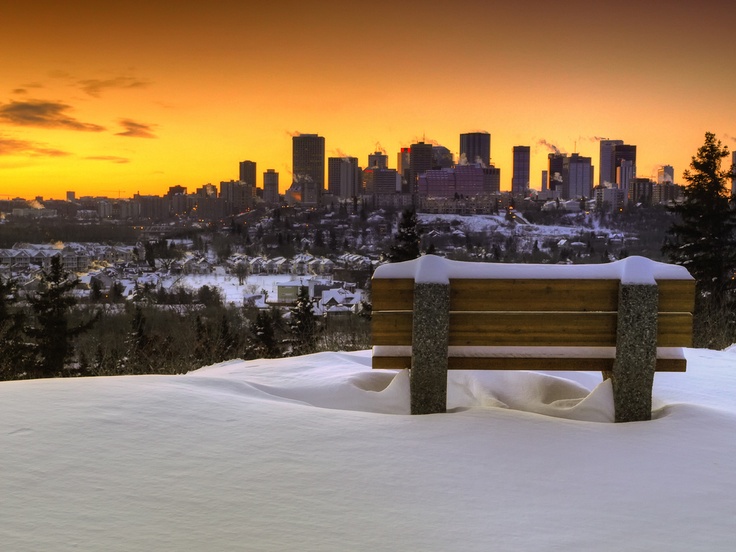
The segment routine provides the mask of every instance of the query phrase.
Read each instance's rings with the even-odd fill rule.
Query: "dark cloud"
[[[27,89],[23,88],[15,88],[17,89],[13,89],[12,92],[14,94],[24,94],[28,93]]]
[[[39,100],[28,100],[26,101],[14,101],[0,106],[0,122],[4,122],[12,125],[62,129],[80,131],[98,132],[106,130],[102,126],[90,123],[81,122],[66,113],[72,106],[58,102]]]
[[[108,89],[121,89],[140,88],[148,86],[149,82],[131,77],[123,77],[125,76],[108,79],[87,79],[76,82],[81,88],[85,92],[91,96],[99,98],[102,92]]]
[[[46,147],[47,145],[30,141],[13,139],[0,136],[0,156],[7,155],[38,157],[44,156],[53,157],[59,157],[71,155],[68,152]]]
[[[91,156],[83,158],[86,160],[101,161],[106,161],[121,164],[129,163],[130,159],[114,156]]]
[[[156,136],[153,132],[153,130],[156,125],[151,125],[134,121],[129,119],[121,119],[118,123],[126,129],[122,132],[116,133],[116,135],[120,136],[142,138],[156,138]]]

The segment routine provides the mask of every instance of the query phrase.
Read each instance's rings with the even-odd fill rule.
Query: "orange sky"
[[[460,133],[484,129],[492,134],[492,159],[502,172],[502,189],[510,189],[512,146],[532,145],[531,186],[538,189],[548,150],[543,141],[590,156],[598,168],[598,136],[638,145],[638,175],[652,176],[660,164],[673,164],[677,181],[709,130],[732,149],[736,148],[736,50],[733,39],[736,10],[734,2],[705,0],[686,6],[670,1],[514,2],[505,7],[494,1],[404,2],[273,1],[253,8],[241,1],[194,2],[182,1],[38,1],[2,6],[0,44],[0,200],[8,196],[62,198],[68,189],[82,195],[162,194],[172,185],[184,185],[191,191],[205,183],[238,178],[238,161],[249,159],[258,163],[258,186],[267,167],[279,171],[282,191],[291,180],[291,133],[317,133],[325,137],[328,157],[342,153],[357,157],[363,167],[378,142],[389,154],[389,167],[395,167],[397,151],[423,136],[458,152]]]

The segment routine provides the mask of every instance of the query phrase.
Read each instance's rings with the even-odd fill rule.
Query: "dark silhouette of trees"
[[[729,155],[729,151],[713,133],[706,132],[704,143],[693,157],[689,169],[684,172],[684,178],[687,182],[684,201],[668,209],[678,217],[670,228],[663,250],[672,262],[686,267],[696,280],[697,291],[694,324],[694,338],[697,346],[715,346],[713,334],[708,328],[716,317],[718,326],[733,326],[726,303],[732,303],[733,278],[736,267],[736,205],[726,186],[732,168],[722,169],[722,160]]]
[[[404,261],[414,259],[419,257],[421,253],[420,246],[420,237],[417,225],[417,219],[415,210],[405,210],[402,214],[399,223],[397,231],[386,255],[386,260],[391,263]]]
[[[28,297],[35,323],[27,329],[28,335],[35,340],[37,360],[28,372],[30,377],[58,377],[72,374],[65,370],[65,364],[72,357],[74,350],[73,342],[76,337],[90,329],[99,318],[99,314],[77,325],[71,325],[69,318],[71,311],[77,301],[70,293],[76,284],[63,269],[60,255],[52,258],[49,270],[43,272],[39,290],[35,295]]]
[[[291,317],[289,321],[289,326],[291,335],[292,349],[292,354],[296,356],[315,352],[317,349],[316,339],[320,329],[319,323],[314,315],[312,302],[309,296],[309,292],[307,286],[302,286],[299,290],[295,305],[290,309]]]

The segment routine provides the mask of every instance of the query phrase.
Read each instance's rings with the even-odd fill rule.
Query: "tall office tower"
[[[618,169],[620,168],[623,161],[630,161],[633,168],[633,173],[632,178],[636,176],[636,153],[637,147],[634,145],[618,144],[613,147],[613,160],[614,174],[618,175]],[[622,188],[620,179],[615,182]]]
[[[592,198],[593,173],[592,159],[589,157],[583,157],[574,152],[570,157],[564,157],[564,171],[563,178],[565,182],[565,193],[562,195],[568,199]]]
[[[657,184],[674,183],[674,168],[669,165],[664,165],[658,169],[657,174]]]
[[[395,194],[401,190],[401,175],[396,170],[390,169],[373,169],[372,182],[372,189],[374,194],[389,195]]]
[[[607,182],[612,184],[616,182],[615,175],[615,170],[613,154],[613,148],[618,145],[622,145],[625,143],[621,140],[612,140],[604,139],[600,141],[599,177],[599,185],[603,185]]]
[[[358,159],[355,157],[330,157],[328,160],[328,192],[334,196],[342,199],[346,199],[354,197],[358,195],[362,186],[361,181],[360,169],[358,165]]]
[[[635,199],[630,192],[630,188],[631,182],[635,179],[636,175],[635,166],[633,161],[622,159],[616,170],[616,181],[619,189],[623,190],[625,197],[635,202]]]
[[[368,168],[388,169],[388,156],[384,153],[378,151],[368,155]]]
[[[239,180],[249,185],[252,189],[256,189],[256,162],[246,160],[239,163]]]
[[[647,178],[633,178],[630,183],[628,198],[631,201],[635,203],[640,203],[646,205],[650,205],[652,201],[654,183]]]
[[[67,191],[66,194],[66,198],[67,202],[74,202],[76,198],[76,195],[74,191]]]
[[[460,157],[464,155],[467,162],[472,164],[480,162],[485,167],[490,166],[491,152],[491,134],[484,132],[475,132],[471,133],[460,134]]]
[[[512,186],[512,195],[525,195],[529,187],[530,177],[530,146],[513,146],[513,163]]]
[[[439,145],[432,145],[432,169],[450,168],[454,166],[454,161],[452,152],[446,147]]]
[[[415,194],[417,190],[418,177],[432,168],[433,160],[433,145],[422,142],[411,145],[410,149],[409,178],[409,193]]]
[[[548,173],[547,169],[542,171],[541,186],[541,190],[544,194],[548,189]]]
[[[228,206],[228,210],[229,214],[233,214],[242,213],[252,206],[253,196],[253,188],[245,183],[240,181],[234,181],[222,181],[220,184],[220,197],[225,201]]]
[[[263,181],[264,185],[263,196],[263,200],[267,203],[276,204],[280,202],[279,189],[279,173],[272,169],[267,169],[267,171],[263,173]]]
[[[402,179],[402,186],[401,193],[409,193],[409,187],[408,183],[410,178],[410,148],[401,148],[399,153],[397,155],[397,171]]]
[[[500,193],[501,175],[501,170],[493,165],[488,166],[490,167],[483,167],[484,179],[483,193]]]
[[[556,192],[554,197],[563,197],[562,195],[564,184],[563,180],[564,166],[564,159],[566,158],[566,154],[556,153],[548,153],[548,174],[549,190]]]
[[[731,188],[731,195],[736,195],[736,151],[735,151],[733,152],[732,153],[732,167]]]
[[[315,134],[301,134],[292,138],[292,162],[294,183],[300,187],[302,192],[301,199],[303,204],[315,205],[319,203],[324,186],[325,170],[325,138]]]

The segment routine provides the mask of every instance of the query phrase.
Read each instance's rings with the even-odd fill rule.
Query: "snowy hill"
[[[613,425],[611,390],[596,373],[460,372],[450,375],[450,414],[408,417],[408,381],[406,373],[370,370],[370,353],[325,353],[289,359],[228,362],[181,376],[145,376],[0,382],[0,544],[7,551],[303,551],[442,551],[597,550],[730,551],[736,549],[736,353],[687,349],[688,373],[656,374],[654,421]]]

